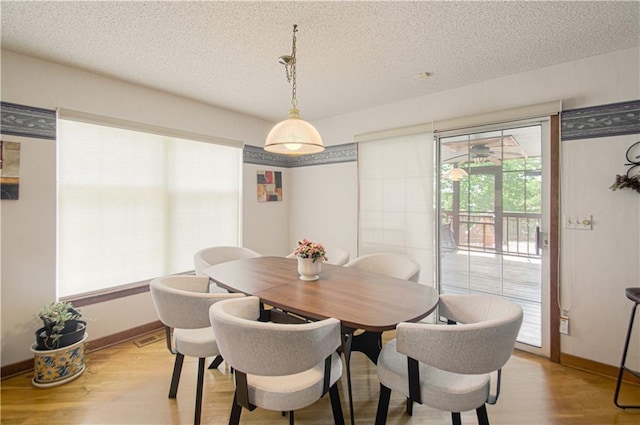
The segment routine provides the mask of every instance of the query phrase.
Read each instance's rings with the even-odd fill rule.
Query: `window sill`
[[[149,292],[149,285],[152,279],[147,279],[149,280],[140,281],[113,287],[101,290],[78,294],[60,298],[60,301],[71,302],[73,303],[74,307],[81,307],[100,303],[116,299],[124,298],[146,292]],[[185,275],[194,274],[194,271],[187,271],[189,272],[177,273],[177,275]]]

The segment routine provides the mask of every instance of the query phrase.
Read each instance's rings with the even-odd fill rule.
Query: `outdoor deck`
[[[512,256],[500,256],[492,253],[461,250],[456,250],[444,254],[441,261],[442,293],[469,293],[499,295],[518,303],[524,310],[524,318],[518,339],[519,342],[535,346],[541,346],[541,291],[540,286],[541,262],[540,258],[532,258]]]

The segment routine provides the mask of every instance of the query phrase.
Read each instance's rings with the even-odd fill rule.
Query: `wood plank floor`
[[[126,342],[87,355],[87,371],[76,380],[56,388],[41,389],[31,386],[31,373],[3,380],[1,384],[1,401],[0,422],[4,425],[131,424],[193,424],[193,415],[197,361],[186,358],[177,399],[169,400],[167,394],[174,357],[167,350],[163,340],[142,347]],[[504,369],[502,393],[496,406],[487,406],[491,425],[574,425],[640,424],[640,410],[620,410],[612,403],[615,380],[552,363],[545,359],[517,351]],[[368,425],[374,424],[379,387],[374,365],[360,353],[354,353],[352,363],[356,424]],[[227,424],[231,405],[233,388],[232,374],[223,362],[219,369],[206,371],[202,424]],[[415,404],[413,417],[406,416],[404,400],[393,392],[387,424],[396,425],[450,424],[450,414]],[[318,403],[296,412],[296,424],[320,425],[333,423],[328,395]],[[241,424],[286,425],[288,420],[279,413],[257,409],[253,412],[243,411]],[[624,384],[623,391],[626,401],[640,405],[640,387]],[[348,424],[348,407],[344,378],[340,389],[345,417]],[[463,424],[477,424],[475,415],[470,412],[462,414]],[[384,335],[385,342],[394,335],[392,331]]]

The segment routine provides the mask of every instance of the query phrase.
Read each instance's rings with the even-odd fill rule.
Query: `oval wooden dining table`
[[[299,279],[296,258],[263,256],[226,262],[207,267],[203,271],[217,286],[232,292],[237,292],[259,297],[262,303],[275,307],[275,312],[298,316],[306,320],[321,320],[332,317],[341,321],[344,338],[343,351],[346,363],[351,419],[353,425],[354,419],[350,372],[350,356],[352,351],[362,352],[375,364],[381,349],[381,332],[394,329],[399,322],[416,322],[426,317],[435,310],[439,299],[437,291],[429,286],[357,269],[323,263],[318,281],[304,281]],[[355,330],[364,330],[356,335]]]

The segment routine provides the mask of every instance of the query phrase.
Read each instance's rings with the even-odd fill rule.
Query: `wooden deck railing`
[[[540,226],[541,214],[535,213],[502,212],[502,228],[500,232],[496,232],[496,213],[469,213],[461,212],[455,221],[452,212],[444,211],[446,223],[458,223],[458,232],[453,231],[452,237],[458,247],[467,248],[475,251],[492,252],[498,252],[509,255],[540,258],[538,246],[538,230]],[[496,246],[496,234],[501,235],[502,243]],[[451,228],[443,224],[443,230]],[[443,235],[442,240],[446,240]]]

